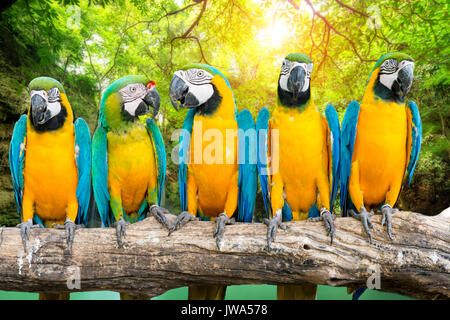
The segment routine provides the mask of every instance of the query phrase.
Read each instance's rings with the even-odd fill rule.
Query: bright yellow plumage
[[[224,212],[231,218],[237,207],[238,193],[238,177],[239,167],[237,163],[237,132],[238,126],[235,117],[235,105],[232,93],[221,76],[215,76],[211,81],[222,95],[221,105],[213,116],[196,115],[192,132],[190,150],[191,163],[188,167],[187,189],[188,195],[188,211],[195,216],[198,209],[204,216],[215,217]],[[223,154],[215,154],[214,147],[216,151],[221,150]],[[230,137],[227,145],[227,129]],[[195,161],[201,157],[201,161]],[[211,136],[209,141],[208,132]]]
[[[75,222],[78,211],[78,201],[76,197],[76,192],[78,181],[78,176],[75,159],[75,135],[73,123],[73,114],[65,93],[60,93],[61,103],[67,110],[67,117],[62,127],[55,131],[37,132],[28,120],[27,125],[26,152],[24,172],[23,221],[27,221],[36,213],[48,227],[55,223],[64,224],[64,220],[68,218]],[[30,112],[27,117],[30,119]]]
[[[325,207],[329,210],[330,187],[328,174],[329,166],[327,139],[327,127],[323,125],[323,119],[311,100],[309,105],[303,112],[279,106],[273,111],[272,119],[269,124],[272,138],[274,135],[273,130],[278,128],[279,136],[279,172],[272,175],[271,196],[271,202],[274,213],[283,207],[285,199],[288,202],[293,214],[293,220],[302,220],[307,218],[310,207],[318,201],[318,207]],[[277,159],[273,158],[271,163],[276,163]],[[318,189],[320,196],[318,200]]]
[[[380,70],[376,69],[372,75],[361,105],[358,120],[349,187],[350,196],[356,208],[367,207],[377,207],[386,200],[386,204],[394,205],[399,194],[407,162],[407,116],[406,107],[393,102],[387,102],[375,98],[372,88]]]
[[[149,190],[156,190],[157,186],[157,178],[156,159],[151,139],[144,124],[137,122],[128,129],[126,133],[115,133],[111,131],[107,134],[108,144],[108,186],[111,198],[120,200],[123,208],[128,215],[132,215],[137,213]],[[157,204],[157,192],[153,195],[152,203]]]

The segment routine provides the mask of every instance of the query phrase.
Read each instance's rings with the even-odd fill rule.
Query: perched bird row
[[[31,228],[39,226],[65,228],[68,248],[72,246],[76,228],[86,224],[91,215],[98,213],[103,227],[116,227],[118,246],[122,247],[127,224],[136,222],[151,215],[172,233],[190,221],[198,219],[214,219],[216,223],[214,235],[218,249],[226,226],[236,221],[251,222],[254,214],[258,175],[267,215],[267,249],[274,243],[278,228],[287,228],[283,221],[310,219],[323,222],[332,244],[335,235],[333,207],[340,186],[340,213],[360,219],[372,243],[372,210],[381,210],[388,235],[392,240],[392,215],[405,175],[410,183],[418,157],[421,141],[421,119],[415,102],[404,103],[412,84],[414,60],[403,53],[388,53],[380,58],[371,72],[361,104],[353,100],[349,105],[340,128],[339,118],[333,106],[327,105],[324,116],[320,114],[313,101],[310,85],[314,62],[305,54],[293,53],[284,59],[278,81],[277,102],[271,115],[267,107],[260,110],[256,123],[248,109],[238,113],[232,89],[224,75],[213,67],[202,64],[191,64],[175,72],[169,90],[170,99],[174,107],[188,108],[179,141],[179,190],[182,211],[171,227],[164,215],[169,211],[161,206],[166,170],[166,153],[163,138],[154,119],[160,108],[160,97],[154,83],[143,76],[127,76],[113,82],[103,93],[98,124],[92,139],[86,122],[79,117],[76,121],[62,84],[52,78],[42,77],[32,80],[29,85],[31,106],[15,125],[9,152],[9,159],[17,206],[22,221],[19,225],[25,251]],[[316,285],[278,286],[278,297],[290,299],[315,299]],[[189,289],[189,299],[224,299],[226,286],[196,286]],[[214,139],[214,148],[201,142]],[[89,210],[90,203],[97,210]]]

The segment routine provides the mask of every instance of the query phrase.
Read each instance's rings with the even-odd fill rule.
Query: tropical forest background
[[[323,111],[328,102],[337,108],[341,120],[350,100],[361,100],[370,70],[381,55],[394,51],[402,51],[412,56],[416,62],[414,83],[408,98],[417,102],[423,121],[423,145],[412,184],[404,188],[398,204],[400,208],[433,215],[450,206],[449,155],[449,107],[450,62],[448,1],[300,0],[281,1],[269,0],[192,0],[156,1],[124,0],[15,0],[0,2],[0,225],[12,226],[18,223],[8,162],[8,148],[14,124],[30,105],[26,85],[35,77],[44,75],[53,77],[62,83],[77,117],[83,117],[88,123],[92,134],[95,130],[102,91],[113,81],[127,74],[143,74],[155,81],[161,97],[161,112],[158,120],[165,140],[168,159],[177,142],[172,139],[173,130],[181,127],[186,111],[175,111],[170,104],[168,89],[174,71],[191,61],[213,65],[224,73],[231,83],[239,109],[248,108],[255,117],[262,107],[274,107],[277,81],[283,57],[292,52],[306,53],[313,59],[312,96],[317,106]],[[177,166],[169,159],[166,182],[165,205],[176,214],[180,212],[178,197]],[[258,219],[264,214],[261,197],[257,207]]]
[[[143,74],[155,81],[161,97],[161,112],[158,119],[165,141],[168,160],[177,142],[171,139],[173,130],[181,127],[186,111],[175,112],[169,101],[168,89],[174,71],[191,61],[211,64],[222,71],[230,81],[239,109],[248,108],[255,117],[262,107],[274,107],[277,83],[282,58],[293,51],[307,54],[315,61],[312,76],[312,97],[322,112],[328,102],[337,108],[341,121],[349,101],[361,100],[370,70],[382,54],[394,51],[403,51],[415,59],[415,75],[412,89],[408,97],[419,105],[423,123],[423,142],[420,157],[411,186],[403,188],[398,207],[434,216],[450,206],[449,155],[449,107],[450,64],[449,1],[345,0],[185,0],[151,1],[129,0],[7,0],[0,3],[0,225],[14,226],[19,223],[8,164],[8,150],[14,124],[30,105],[26,85],[36,76],[51,76],[63,84],[76,116],[85,118],[93,134],[96,124],[102,91],[113,81],[128,74]],[[180,211],[177,180],[177,166],[169,159],[166,179],[165,206],[177,215]],[[250,286],[252,290],[233,287],[228,290],[231,298],[275,298],[275,286]],[[346,298],[345,289],[321,286],[318,298]],[[36,294],[0,292],[0,298],[36,299]],[[180,288],[161,298],[186,298],[186,288]],[[260,221],[264,213],[262,198],[258,195],[256,220]],[[110,292],[104,296],[94,292],[94,298],[118,298],[118,294]],[[381,295],[377,298],[397,298],[402,297]]]

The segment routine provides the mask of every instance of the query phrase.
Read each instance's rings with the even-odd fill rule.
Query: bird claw
[[[183,211],[178,215],[176,220],[173,224],[169,229],[168,237],[171,233],[179,229],[190,221],[194,221],[199,219],[195,217],[192,214],[187,211]]]
[[[270,251],[272,242],[275,241],[276,236],[278,228],[278,227],[284,230],[288,229],[287,228],[287,224],[286,226],[282,221],[282,214],[278,212],[272,220],[267,219],[264,219],[264,224],[268,225],[267,238],[267,250]]]
[[[5,226],[2,226],[0,229],[0,246],[1,246],[3,239],[3,233]]]
[[[225,213],[221,213],[216,219],[216,226],[212,237],[216,237],[216,245],[219,250],[220,250],[220,240],[222,239],[225,225],[234,224],[236,219],[232,218],[228,218],[228,217]]]
[[[363,205],[360,209],[360,213],[356,214],[353,210],[349,210],[350,213],[352,217],[357,219],[361,221],[366,232],[369,237],[369,243],[372,244],[372,234],[370,230],[370,229],[374,229],[373,223],[371,222],[370,217],[374,214],[373,210],[369,212],[366,210],[364,206]]]
[[[321,216],[323,219],[325,226],[327,230],[327,236],[330,235],[330,245],[334,244],[333,243],[334,236],[335,232],[334,222],[335,216],[334,214],[331,214],[331,212],[325,209],[326,210],[322,210],[322,214]]]
[[[168,229],[170,228],[169,224],[165,215],[166,214],[170,213],[169,210],[166,209],[157,205],[152,205],[149,210],[147,214],[147,217],[152,216],[154,216],[158,222]]]
[[[389,204],[385,204],[382,208],[382,227],[387,221],[387,233],[390,240],[392,241],[392,213],[396,212],[399,210],[395,208],[392,208]]]
[[[71,250],[75,232],[78,229],[87,227],[83,224],[76,224],[68,218],[67,217],[63,225],[56,223],[54,223],[50,226],[56,229],[64,229],[66,230],[66,234],[68,249]]]
[[[120,217],[119,221],[116,221],[113,225],[115,228],[116,226],[116,232],[118,244],[119,248],[123,248],[123,246],[122,235],[124,239],[126,236],[126,226],[130,224],[129,222],[125,221],[123,217]]]
[[[33,224],[31,217],[30,219],[15,226],[21,228],[21,236],[23,244],[24,250],[26,253],[26,240],[29,240],[31,231]]]
[[[68,218],[66,218],[64,225],[66,232],[66,234],[68,249],[71,250],[74,237],[75,233],[75,231],[77,228],[74,222],[72,221]]]

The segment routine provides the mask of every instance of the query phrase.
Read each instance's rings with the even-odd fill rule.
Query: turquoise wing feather
[[[94,195],[99,213],[103,226],[108,227],[113,222],[110,213],[110,198],[107,181],[108,181],[108,169],[107,146],[107,132],[100,124],[94,133],[92,141],[92,182]]]
[[[255,123],[251,114],[248,110],[242,110],[236,117],[239,129],[238,132],[239,171],[238,186],[239,190],[238,197],[238,214],[237,221],[242,222],[251,222],[254,214],[257,185],[257,167],[256,163],[257,149],[257,140],[255,128]]]
[[[341,141],[340,134],[340,128],[338,115],[335,108],[332,105],[328,104],[326,108],[325,113],[329,129],[330,129],[330,140],[332,156],[332,180],[330,200],[330,210],[333,210],[334,203],[336,198],[339,184],[340,150],[340,145]]]
[[[183,125],[181,134],[179,140],[179,188],[181,207],[182,211],[187,211],[187,174],[188,152],[189,150],[193,124],[195,113],[195,109],[190,109],[187,113]]]
[[[164,188],[165,177],[166,173],[166,158],[165,147],[163,139],[160,131],[156,123],[153,119],[148,118],[146,121],[147,130],[152,138],[157,157],[158,175],[158,205],[161,205],[161,200]]]
[[[418,108],[415,102],[411,101],[408,105],[409,110],[410,109],[412,117],[411,130],[407,130],[411,135],[411,140],[412,144],[410,157],[407,169],[408,179],[408,184],[410,184],[419,155],[421,146],[422,134],[422,126],[421,119]]]
[[[351,200],[348,196],[348,187],[351,170],[351,165],[357,130],[357,125],[360,107],[358,101],[352,101],[349,105],[345,113],[342,123],[341,139],[340,170],[340,198],[341,212],[343,216],[347,216],[347,210],[353,206]]]
[[[257,143],[257,168],[262,192],[266,213],[269,219],[272,215],[272,210],[269,193],[268,178],[268,156],[267,158],[268,150],[268,123],[270,116],[269,110],[266,108],[262,108],[259,113],[257,119],[256,123]]]
[[[91,140],[89,128],[86,122],[82,118],[78,118],[74,123],[75,131],[75,156],[78,175],[78,183],[76,193],[76,197],[78,201],[79,209],[78,207],[77,223],[86,225],[87,223],[89,203],[91,188]]]
[[[14,194],[17,206],[17,211],[22,218],[22,202],[24,183],[23,170],[25,158],[25,149],[21,150],[21,144],[26,142],[25,141],[27,130],[27,115],[22,115],[19,120],[15,124],[11,141],[9,149],[9,162],[11,174],[14,190]]]

